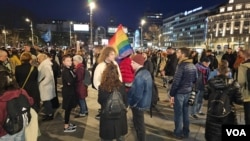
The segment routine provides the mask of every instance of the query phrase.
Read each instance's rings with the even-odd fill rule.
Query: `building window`
[[[250,3],[247,3],[245,6],[246,9],[250,9]]]
[[[229,3],[234,3],[234,0],[229,0]]]
[[[225,12],[225,7],[221,8],[220,9],[221,14],[223,12]]]
[[[230,7],[227,7],[227,11],[232,11],[233,7],[232,6],[228,6]]]
[[[236,6],[236,10],[242,9],[242,4],[237,4]]]

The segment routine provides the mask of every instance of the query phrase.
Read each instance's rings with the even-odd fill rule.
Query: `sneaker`
[[[94,117],[97,119],[100,119],[100,114],[98,114]]]
[[[69,127],[76,128],[77,126],[75,124],[69,123]]]
[[[76,114],[75,118],[85,117],[87,115],[85,114],[81,114],[81,113],[77,115]]]
[[[68,128],[64,128],[64,132],[75,132],[76,130],[77,129],[70,126]]]
[[[195,114],[190,116],[194,119],[198,119],[199,117]]]
[[[183,136],[178,136],[173,133],[172,136],[178,140],[182,140],[183,138]]]
[[[53,120],[53,114],[51,115],[44,115],[42,119],[42,121],[48,121]]]
[[[202,116],[207,115],[205,113],[201,112],[197,113]]]

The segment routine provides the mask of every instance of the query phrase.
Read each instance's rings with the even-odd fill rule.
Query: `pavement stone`
[[[88,92],[88,96],[86,99],[89,111],[89,115],[85,117],[81,118],[73,118],[79,112],[79,108],[74,109],[71,114],[70,121],[78,126],[76,132],[70,133],[63,133],[64,119],[63,121],[64,111],[59,107],[56,112],[55,117],[52,121],[44,122],[39,121],[41,135],[38,139],[38,141],[100,141],[99,134],[99,120],[95,119],[95,116],[100,106],[97,101],[97,91],[89,87]],[[173,112],[173,108],[170,108],[169,103],[163,102],[166,98],[166,90],[162,86],[162,81],[159,77],[155,79],[157,85],[159,89],[159,94],[160,100],[157,106],[153,111],[153,115],[151,118],[149,112],[145,112],[146,138],[147,141],[173,141],[177,140],[172,135],[174,129]],[[182,140],[185,141],[204,141],[205,124],[205,120],[206,116],[200,116],[199,120],[190,118],[190,137]],[[125,140],[130,141],[136,141],[136,134],[133,128],[132,117],[131,109],[127,112],[128,122],[128,133],[125,137]],[[244,123],[244,117],[242,107],[238,108],[242,110],[237,115],[239,123]],[[59,80],[58,88],[59,96],[59,100],[62,101],[61,94],[61,89],[60,78]],[[203,111],[206,112],[206,100],[205,102]]]

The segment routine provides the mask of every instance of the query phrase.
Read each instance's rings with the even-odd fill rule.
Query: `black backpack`
[[[86,69],[84,69],[84,78],[83,82],[85,86],[90,86],[88,85],[92,84],[91,76],[90,72]]]
[[[101,116],[107,119],[117,119],[121,118],[122,113],[125,111],[126,111],[126,107],[122,99],[121,93],[117,90],[114,90],[109,96],[104,108],[102,110]]]
[[[12,135],[21,131],[23,128],[24,127],[28,125],[31,119],[30,108],[31,107],[29,103],[27,98],[22,94],[20,94],[19,97],[12,99],[9,101],[8,101],[6,106],[7,110],[7,117],[4,123],[3,127],[6,132],[11,135]]]
[[[230,114],[232,107],[229,94],[229,89],[230,85],[225,84],[228,86],[220,89],[213,89],[210,96],[209,97],[208,104],[208,108],[207,112],[208,116],[219,118],[223,118]],[[216,80],[222,82],[215,82],[218,83],[226,83],[222,80]]]

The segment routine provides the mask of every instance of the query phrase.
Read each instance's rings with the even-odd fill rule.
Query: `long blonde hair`
[[[109,55],[111,52],[117,53],[116,52],[116,50],[112,47],[108,46],[104,48],[103,48],[98,59],[98,63],[100,63],[104,61],[105,61],[105,60]]]

